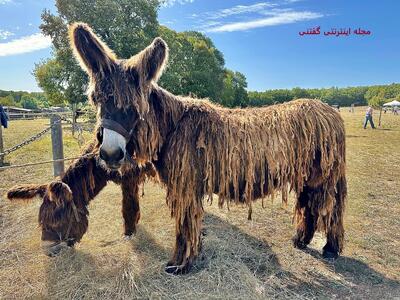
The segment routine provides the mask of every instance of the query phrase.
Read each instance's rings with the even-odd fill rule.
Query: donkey
[[[10,200],[19,199],[31,199],[39,195],[43,200],[39,213],[39,221],[42,231],[42,247],[45,253],[50,256],[57,255],[63,248],[70,247],[81,240],[88,227],[88,204],[106,185],[109,180],[120,185],[123,193],[122,206],[122,213],[124,220],[124,232],[126,240],[136,232],[136,225],[140,219],[139,196],[139,185],[143,183],[146,176],[155,176],[155,170],[151,164],[146,164],[142,169],[135,165],[128,165],[123,175],[116,171],[110,171],[103,168],[98,162],[98,147],[93,142],[85,150],[82,157],[74,162],[60,179],[47,184],[39,185],[22,185],[16,186],[9,190],[7,196]]]
[[[89,26],[83,23],[74,23],[69,28],[70,39],[73,51],[81,66],[89,76],[88,98],[97,108],[102,135],[98,135],[100,146],[100,158],[105,168],[121,171],[131,158],[139,163],[152,162],[167,190],[166,200],[176,224],[176,238],[174,252],[165,269],[167,273],[179,274],[188,272],[199,253],[201,246],[201,231],[203,215],[203,201],[206,195],[212,202],[213,194],[218,194],[220,207],[227,201],[243,202],[248,205],[251,219],[252,201],[282,191],[285,201],[288,188],[297,195],[295,214],[297,232],[293,239],[294,247],[304,248],[309,244],[316,230],[323,230],[328,238],[323,250],[323,257],[336,258],[343,249],[343,215],[346,195],[345,158],[345,133],[343,120],[335,110],[320,101],[305,99],[263,108],[227,109],[203,100],[176,96],[156,85],[168,59],[168,46],[161,38],[157,38],[144,50],[128,59],[120,59],[97,37]]]

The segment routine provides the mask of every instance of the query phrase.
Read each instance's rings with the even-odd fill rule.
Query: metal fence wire
[[[49,132],[54,125],[59,123],[55,123],[55,124],[46,128],[40,132],[18,144],[8,149],[4,150],[4,152],[0,153],[0,157],[3,156],[7,155],[29,144],[39,139],[48,132]]]
[[[10,154],[10,153],[14,152],[23,147],[30,144],[44,136],[44,135],[50,131],[52,127],[62,122],[63,121],[69,124],[73,127],[73,130],[77,132],[77,137],[74,136],[80,146],[84,144],[85,140],[83,136],[83,131],[91,132],[92,134],[92,129],[83,127],[82,125],[73,122],[63,115],[57,115],[60,117],[60,121],[57,122],[46,128],[34,135],[20,143],[8,149],[7,149],[0,153],[0,158]]]
[[[70,120],[63,116],[60,116],[60,121],[59,121],[48,127],[20,143],[8,149],[4,150],[4,152],[0,153],[0,157],[3,157],[10,154],[27,145],[28,145],[44,136],[44,135],[50,131],[52,127],[62,122],[63,121],[71,125],[76,132],[78,133],[78,137],[73,137],[79,142],[77,143],[81,146],[85,141],[85,140],[83,136],[83,131],[92,132],[90,129],[85,128],[79,124],[75,123],[75,124]]]

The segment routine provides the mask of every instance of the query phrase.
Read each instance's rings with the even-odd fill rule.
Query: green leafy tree
[[[38,107],[38,105],[35,98],[31,95],[27,93],[28,94],[24,94],[21,99],[20,104],[23,108],[30,109],[37,109]]]
[[[0,105],[7,106],[19,106],[19,104],[15,102],[13,97],[10,95],[8,95],[4,97],[0,97]]]
[[[352,104],[363,105],[367,104],[368,96],[370,92],[382,88],[379,86],[372,86],[370,87],[359,87],[337,88],[337,87],[317,89],[303,89],[298,87],[291,89],[267,90],[263,92],[250,91],[248,92],[249,98],[249,105],[253,106],[270,105],[276,103],[280,103],[300,98],[319,99],[331,105],[336,104],[342,106],[349,106]],[[400,92],[400,84],[395,84],[386,87],[390,90],[387,93],[392,95]]]
[[[310,95],[306,89],[301,89],[303,88],[296,87],[291,90],[291,92],[293,99],[308,98],[309,98]]]
[[[34,71],[38,84],[45,92],[52,104],[68,103],[72,104],[86,101],[85,91],[87,84],[87,76],[76,63],[69,45],[68,34],[68,24],[79,21],[88,23],[96,32],[115,52],[120,57],[129,57],[138,52],[150,43],[153,38],[157,36],[158,29],[157,12],[160,2],[156,0],[89,0],[85,1],[77,0],[56,0],[57,15],[53,14],[49,10],[43,11],[41,29],[44,34],[51,37],[53,45],[53,57],[49,60],[37,64]]]
[[[67,94],[67,90],[71,89],[71,84],[65,84],[66,78],[66,74],[63,73],[64,69],[59,62],[55,59],[50,59],[35,65],[35,75],[40,87],[43,89],[47,98],[52,105],[62,105],[68,102]],[[72,98],[70,102],[74,102]]]
[[[224,78],[224,85],[221,97],[221,105],[229,107],[246,107],[249,103],[249,98],[246,90],[247,86],[247,82],[245,77],[242,73],[238,72],[234,72],[230,70],[226,70]]]
[[[223,84],[223,80],[225,72],[224,67],[224,61],[222,53],[218,50],[210,39],[201,33],[197,32],[183,32],[179,33],[161,25],[159,29],[160,36],[169,44],[170,52],[169,63],[166,71],[160,81],[160,85],[172,92],[176,94],[186,95],[190,94],[194,96],[202,98],[207,97],[214,101],[219,101]]]
[[[126,58],[138,52],[147,46],[155,36],[161,36],[166,40],[171,50],[168,68],[160,80],[160,85],[174,93],[185,95],[190,94],[201,98],[207,97],[214,101],[221,102],[221,94],[224,87],[224,81],[225,72],[223,56],[210,39],[201,33],[192,31],[179,33],[158,24],[157,17],[157,11],[161,2],[157,0],[90,0],[86,1],[76,0],[56,0],[57,15],[45,10],[42,16],[42,23],[40,27],[44,34],[52,38],[54,52],[52,58],[37,64],[34,73],[39,85],[45,92],[51,104],[58,105],[65,103],[78,103],[86,101],[85,91],[87,84],[87,78],[75,61],[69,46],[67,24],[77,21],[87,22],[119,57]],[[245,102],[247,95],[241,90],[237,91],[240,105]]]

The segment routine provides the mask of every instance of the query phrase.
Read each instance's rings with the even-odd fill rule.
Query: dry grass
[[[3,196],[6,189],[17,183],[38,183],[52,180],[51,165],[0,172],[0,299],[19,298],[167,298],[171,299],[208,298],[245,298],[254,299],[277,298],[400,298],[400,205],[399,201],[400,185],[400,173],[398,154],[400,147],[400,116],[383,115],[383,130],[362,130],[363,109],[359,108],[354,115],[342,109],[342,115],[346,121],[349,193],[345,224],[347,232],[344,254],[333,264],[327,263],[320,258],[320,250],[324,243],[322,235],[316,236],[309,250],[304,252],[292,248],[290,240],[294,230],[291,221],[293,200],[287,209],[282,208],[278,200],[273,203],[266,201],[264,210],[258,201],[253,210],[253,221],[247,221],[247,210],[240,207],[219,210],[215,205],[206,207],[204,247],[203,252],[194,269],[188,276],[171,276],[164,273],[163,268],[172,250],[174,239],[174,226],[165,203],[165,192],[154,184],[145,184],[145,197],[141,200],[142,216],[137,236],[131,241],[124,241],[122,237],[121,194],[118,186],[110,185],[90,205],[90,229],[75,250],[65,251],[57,258],[49,258],[42,254],[40,247],[40,231],[37,225],[39,201],[28,203],[9,203]],[[47,137],[7,157],[11,164],[50,159],[50,139]],[[4,130],[6,148],[18,142],[43,128],[47,120],[11,122],[10,129]],[[66,130],[64,138],[66,156],[76,154],[79,148],[76,142]]]

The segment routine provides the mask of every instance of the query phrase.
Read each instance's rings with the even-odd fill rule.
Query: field
[[[183,276],[166,275],[162,270],[172,251],[174,239],[174,223],[169,217],[163,190],[155,183],[146,183],[144,196],[141,200],[142,216],[137,234],[131,242],[122,239],[121,193],[118,186],[110,184],[90,205],[90,227],[82,241],[76,248],[62,252],[58,257],[50,258],[42,254],[37,218],[40,201],[9,203],[4,195],[7,189],[16,184],[27,183],[42,183],[52,180],[52,165],[43,165],[0,172],[0,299],[20,298],[99,299],[151,298],[184,299],[203,298],[224,299],[351,298],[391,299],[400,297],[400,167],[399,160],[400,138],[400,117],[384,113],[382,127],[376,130],[362,128],[364,108],[357,108],[353,114],[343,108],[341,113],[346,122],[347,149],[348,199],[345,217],[346,243],[343,255],[334,263],[324,261],[320,255],[325,238],[318,233],[307,251],[293,249],[291,240],[294,230],[292,223],[293,198],[287,207],[282,206],[279,199],[265,199],[263,209],[260,200],[254,207],[252,221],[247,221],[247,209],[242,207],[218,208],[217,204],[205,205],[206,215],[203,253],[190,274]],[[14,164],[52,159],[49,135],[41,140],[21,149],[7,157],[7,162]],[[49,120],[12,121],[9,129],[3,130],[6,149],[44,128]],[[65,157],[79,154],[79,145],[67,128],[64,132]]]

